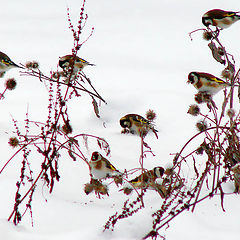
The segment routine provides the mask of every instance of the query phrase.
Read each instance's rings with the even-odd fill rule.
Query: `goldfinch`
[[[213,95],[215,94],[226,87],[230,86],[230,84],[226,82],[219,78],[218,78],[211,74],[203,72],[192,72],[188,74],[188,79],[187,83],[191,83],[199,92],[205,92],[209,94],[209,95]]]
[[[214,9],[205,13],[202,17],[202,23],[207,27],[209,27],[211,25],[221,29],[224,29],[229,27],[234,23],[239,20],[240,20],[240,15],[236,14],[240,12],[225,11],[220,9]]]
[[[1,52],[0,53],[0,77],[2,77],[5,73],[7,71],[12,68],[18,67],[16,68],[23,68],[19,66],[12,61],[5,53]]]
[[[117,170],[111,163],[98,152],[93,152],[89,163],[90,169],[93,179],[98,179],[98,180],[111,177],[118,177],[122,176],[122,173]]]
[[[133,188],[138,188],[147,189],[147,188],[151,189],[155,189],[155,182],[157,178],[161,178],[163,175],[165,171],[163,167],[156,167],[151,170],[146,171],[137,177],[129,181],[129,184],[122,189],[124,192],[124,193],[128,195],[129,194],[132,192]]]
[[[73,67],[73,72],[76,73],[79,71],[81,71],[84,67],[89,65],[90,66],[95,66],[95,65],[90,63],[87,61],[83,59],[78,57],[78,56],[69,55],[65,55],[65,56],[59,58],[59,66],[65,71],[66,71],[72,67]]]
[[[126,115],[120,119],[120,124],[122,128],[124,128],[125,133],[127,130],[128,129],[130,133],[140,135],[138,136],[144,137],[146,136],[150,129],[151,130],[152,130],[156,137],[158,138],[157,131],[154,127],[152,123],[148,120],[139,115],[135,114],[128,114]]]

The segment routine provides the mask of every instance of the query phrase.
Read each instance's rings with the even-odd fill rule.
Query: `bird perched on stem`
[[[216,27],[217,28],[224,29],[230,27],[231,25],[239,20],[240,20],[240,15],[237,14],[240,12],[226,11],[219,9],[214,9],[205,13],[202,17],[202,23],[207,27],[209,27],[211,25]]]
[[[90,169],[90,171],[94,179],[98,179],[98,180],[111,177],[113,178],[116,184],[121,184],[122,182],[122,176],[123,174],[119,171],[105,158],[98,152],[93,152],[89,163]]]
[[[128,195],[129,194],[132,192],[133,188],[139,188],[146,189],[148,188],[158,190],[155,188],[156,184],[155,182],[157,178],[161,178],[163,175],[165,171],[163,167],[156,167],[151,170],[145,171],[140,175],[133,179],[129,181],[130,186],[126,186],[121,190],[125,191],[123,192]]]
[[[126,115],[120,119],[120,124],[122,128],[124,128],[125,129],[121,132],[123,133],[130,132],[130,133],[139,135],[141,137],[145,137],[149,131],[150,130],[152,130],[156,137],[158,138],[157,131],[154,127],[152,123],[148,120],[137,114],[128,114]]]
[[[78,57],[79,56],[70,55],[66,55],[64,56],[59,58],[59,66],[65,71],[69,70],[69,69],[73,68],[73,72],[76,73],[79,71],[80,71],[86,66],[95,66],[95,65],[90,63],[87,61],[83,59]]]
[[[12,61],[5,53],[1,52],[0,53],[0,77],[2,77],[5,73],[7,71],[12,68],[23,68],[19,66]]]
[[[209,95],[213,95],[215,94],[226,87],[230,86],[230,84],[226,82],[219,78],[218,78],[211,74],[203,72],[190,72],[188,76],[188,80],[187,83],[191,83],[199,92],[205,92],[209,94]]]

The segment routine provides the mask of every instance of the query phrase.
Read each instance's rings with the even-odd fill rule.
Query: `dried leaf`
[[[100,118],[98,105],[95,99],[92,97],[93,101],[92,102],[94,109],[94,111],[97,117]]]
[[[69,149],[68,152],[69,156],[74,160],[72,161],[76,161],[76,158],[73,153],[71,149]]]
[[[208,45],[211,51],[212,51],[212,56],[213,54],[214,59],[222,64],[224,64],[225,66],[226,61],[222,58],[223,56],[219,54],[218,49],[215,44],[214,42],[210,42]]]
[[[194,165],[194,170],[197,176],[197,179],[199,177],[199,173],[196,166],[196,161],[194,157],[195,156],[192,156]]]
[[[73,143],[77,145],[78,147],[79,145],[78,140],[75,139],[71,137],[69,139],[69,145],[72,145]]]
[[[220,191],[221,201],[221,206],[223,211],[225,212],[224,205],[223,207],[224,194],[223,190],[220,184],[219,183],[219,187],[218,185]]]

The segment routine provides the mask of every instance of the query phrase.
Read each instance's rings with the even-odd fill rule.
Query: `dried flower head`
[[[226,68],[221,72],[221,76],[226,79],[231,79],[233,75],[232,71],[230,71],[230,70],[228,67]]]
[[[10,90],[14,90],[16,87],[17,83],[15,79],[14,78],[10,78],[6,80],[5,85],[6,89]]]
[[[196,125],[197,129],[201,132],[205,131],[207,128],[207,124],[205,120],[201,120],[197,122]]]
[[[39,63],[35,61],[29,61],[25,63],[25,67],[29,69],[35,69],[39,68]]]
[[[194,96],[195,101],[199,104],[203,103],[203,98],[201,92],[197,92],[199,93],[195,94],[195,98]]]
[[[107,185],[101,184],[97,184],[99,185],[94,186],[95,192],[99,194],[106,195],[108,195],[108,189]]]
[[[123,180],[122,176],[117,176],[113,177],[115,183],[118,187],[119,184],[122,185]]]
[[[205,92],[197,92],[199,93],[195,94],[195,101],[199,104],[204,103],[211,102],[212,98],[212,97],[209,93]]]
[[[174,169],[172,168],[167,168],[164,173],[168,176],[170,176],[174,174]]]
[[[9,137],[9,142],[8,142],[10,146],[12,146],[14,148],[18,146],[19,144],[19,140],[15,137],[11,137],[10,139]]]
[[[203,39],[207,41],[211,40],[213,38],[213,34],[209,31],[206,31],[206,29],[203,33]]]
[[[58,72],[52,72],[52,78],[57,79],[59,79],[61,75],[60,72],[56,71]]]
[[[196,150],[196,154],[198,155],[202,155],[204,152],[204,148],[201,146],[199,146]]]
[[[206,92],[202,92],[203,100],[203,102],[207,102],[207,103],[212,101],[212,95],[210,95],[210,94]]]
[[[90,183],[86,183],[88,184],[85,184],[84,189],[84,191],[87,195],[91,193],[94,189],[94,185]]]
[[[230,108],[232,109],[228,109],[227,111],[227,115],[230,117],[228,118],[233,118],[234,117],[236,113],[234,109]]]
[[[146,117],[149,121],[153,121],[156,117],[156,114],[153,110],[149,109],[146,113]]]
[[[128,195],[132,193],[133,189],[131,188],[126,187],[123,189],[124,193],[124,194]]]
[[[194,116],[198,116],[200,113],[200,109],[198,105],[194,104],[193,104],[191,105],[190,105],[189,109],[187,113],[188,113]]]
[[[72,132],[72,128],[70,124],[68,123],[67,123],[62,126],[62,130],[67,136],[67,134],[71,134]]]

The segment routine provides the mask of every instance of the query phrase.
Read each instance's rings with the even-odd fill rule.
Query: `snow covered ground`
[[[193,95],[195,91],[192,86],[186,84],[189,71],[204,71],[219,76],[223,66],[213,61],[206,42],[202,38],[201,33],[194,33],[192,42],[187,33],[202,26],[201,19],[202,14],[210,9],[217,8],[236,11],[240,10],[238,1],[208,0],[187,0],[183,1],[173,0],[86,0],[86,12],[89,18],[82,37],[87,37],[93,26],[95,29],[93,35],[81,49],[79,55],[97,66],[85,68],[85,72],[108,104],[101,107],[101,119],[96,118],[91,105],[91,99],[84,97],[72,101],[70,112],[74,134],[83,133],[93,134],[104,138],[109,142],[111,149],[110,161],[121,170],[137,167],[140,151],[140,141],[139,137],[120,135],[119,119],[127,113],[137,113],[143,116],[149,108],[157,112],[156,126],[159,131],[159,140],[152,133],[145,137],[157,157],[147,159],[144,164],[147,169],[160,165],[167,167],[173,159],[170,154],[178,152],[181,147],[195,132],[195,119],[187,114],[188,106],[193,103]],[[18,227],[6,221],[13,207],[16,188],[15,184],[18,178],[21,161],[20,157],[13,161],[0,176],[0,191],[1,195],[0,214],[0,239],[15,240],[40,240],[87,239],[91,240],[106,239],[125,240],[141,239],[151,228],[151,213],[158,207],[160,199],[155,192],[147,192],[145,201],[152,207],[141,211],[135,216],[119,222],[113,232],[102,232],[105,223],[116,210],[120,210],[126,197],[111,185],[110,196],[103,199],[97,199],[94,194],[86,196],[82,188],[89,180],[88,167],[82,162],[74,162],[68,158],[60,160],[60,182],[56,184],[53,193],[49,194],[47,188],[40,183],[33,199],[33,208],[34,228],[31,227],[29,215],[25,217]],[[56,69],[59,57],[71,52],[73,41],[66,17],[66,10],[68,6],[74,23],[78,20],[82,2],[78,0],[37,0],[5,1],[1,0],[0,51],[7,53],[14,62],[21,63],[31,60],[37,60],[40,64],[40,68],[45,74]],[[224,201],[226,212],[222,212],[218,197],[200,204],[194,213],[185,213],[176,218],[162,235],[166,236],[168,240],[206,240],[223,239],[234,240],[239,239],[240,229],[239,213],[240,215],[239,196],[228,196]],[[0,82],[0,93],[4,88],[4,78],[15,76],[18,82],[17,89],[7,94],[1,103],[0,140],[1,151],[0,168],[14,152],[8,145],[8,139],[12,134],[13,127],[11,115],[22,125],[28,108],[30,119],[46,121],[48,92],[42,83],[34,78],[20,76],[18,69],[12,69]],[[239,67],[239,35],[240,23],[237,23],[222,33],[222,40],[228,51],[234,55]],[[92,144],[86,153],[89,159],[93,150],[98,150]],[[220,102],[223,96],[219,94],[215,100]]]

